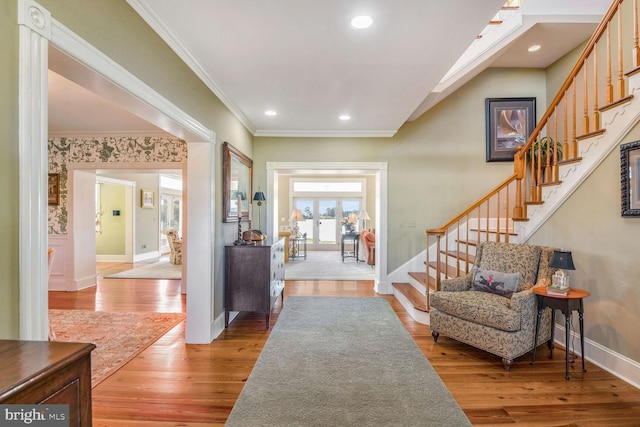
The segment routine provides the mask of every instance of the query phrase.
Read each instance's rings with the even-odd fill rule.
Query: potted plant
[[[537,170],[540,164],[541,176],[541,182],[547,182],[551,180],[551,176],[552,168],[558,161],[562,160],[563,147],[561,143],[557,143],[550,137],[545,137],[535,140],[531,148],[527,153],[527,159],[529,162],[534,164],[534,168]],[[534,181],[537,185],[538,181],[537,174],[534,174]],[[556,151],[556,160],[554,163],[554,148]],[[551,156],[548,159],[547,156]]]
[[[553,157],[553,152],[556,144],[552,137],[543,137],[543,138],[535,140],[532,146],[532,149],[527,152],[527,159],[537,165],[539,161],[543,168],[548,165],[550,166],[554,164]],[[557,143],[557,159],[558,161],[562,159],[563,147],[561,143]],[[547,152],[551,157],[547,164]],[[541,157],[538,159],[538,154]]]

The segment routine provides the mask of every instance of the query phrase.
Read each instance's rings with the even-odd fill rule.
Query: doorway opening
[[[281,225],[291,226],[289,207],[293,198],[289,194],[289,178],[293,177],[318,179],[318,177],[343,179],[348,178],[363,178],[368,180],[366,197],[373,209],[368,212],[374,220],[367,223],[367,228],[375,228],[376,236],[376,244],[374,272],[374,289],[379,293],[392,294],[392,289],[387,279],[386,240],[387,202],[387,174],[388,166],[386,162],[342,162],[338,163],[330,162],[267,162],[267,205],[270,210],[271,219],[268,223],[267,231],[268,235],[278,235]],[[336,222],[340,219],[336,215]],[[287,181],[283,185],[282,180]]]
[[[193,198],[185,208],[189,221],[189,228],[199,232],[188,233],[187,249],[201,256],[202,262],[189,264],[187,271],[192,280],[188,281],[186,339],[188,343],[210,343],[222,328],[204,319],[212,319],[214,299],[211,285],[214,274],[213,243],[214,223],[207,219],[215,216],[215,204],[213,187],[215,182],[215,134],[118,64],[53,18],[49,12],[37,4],[22,2],[19,17],[27,17],[21,21],[19,66],[22,71],[18,91],[20,108],[18,121],[19,149],[30,156],[20,156],[20,195],[19,220],[21,231],[20,248],[20,281],[19,338],[26,340],[46,340],[48,333],[48,275],[47,248],[49,244],[47,229],[47,210],[31,208],[47,204],[47,142],[49,131],[47,123],[48,112],[46,107],[48,96],[47,74],[52,54],[56,54],[75,76],[74,82],[82,81],[98,91],[108,92],[130,111],[134,110],[169,133],[188,141],[189,151],[195,158],[189,158],[186,179],[189,184],[189,196]],[[67,256],[63,267],[66,272],[75,274],[72,256]],[[93,231],[96,225],[93,216],[87,227]]]

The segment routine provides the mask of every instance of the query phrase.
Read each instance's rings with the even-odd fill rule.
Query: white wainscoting
[[[48,282],[48,289],[55,291],[69,291],[72,287],[72,276],[71,271],[72,257],[70,249],[70,241],[68,235],[48,235],[48,247],[49,247],[54,249],[54,258],[51,271]]]

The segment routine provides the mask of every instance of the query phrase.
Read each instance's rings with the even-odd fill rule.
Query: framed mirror
[[[251,204],[253,163],[251,159],[242,153],[227,142],[224,142],[223,151],[223,222],[238,222],[239,213],[242,220],[248,221]]]
[[[640,217],[640,141],[635,142],[628,143],[620,146],[621,175],[621,215],[624,217]]]

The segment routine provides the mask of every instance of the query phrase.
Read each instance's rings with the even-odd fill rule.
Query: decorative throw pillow
[[[503,296],[510,298],[513,293],[517,291],[520,279],[520,273],[518,272],[509,274],[491,270],[475,269],[473,274],[472,285],[473,290],[491,293]]]

